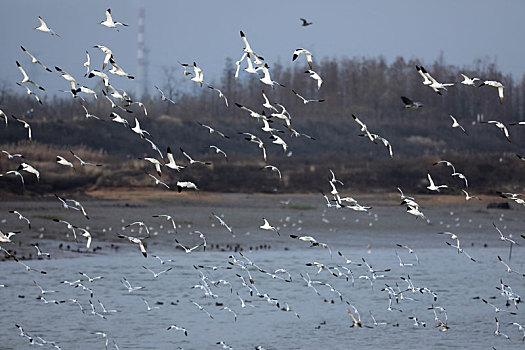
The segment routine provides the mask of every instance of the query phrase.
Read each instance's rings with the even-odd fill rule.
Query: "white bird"
[[[74,96],[76,96],[76,94],[79,90],[76,89],[76,84],[77,86],[76,80],[72,75],[66,72],[59,67],[55,66],[55,69],[60,73],[62,78],[69,82],[71,91]]]
[[[263,225],[260,226],[261,229],[266,230],[270,230],[276,232],[280,237],[280,234],[277,228],[269,224],[268,220],[266,218],[262,218],[264,221]]]
[[[110,116],[111,117],[113,117],[112,120],[113,121],[117,123],[123,124],[126,128],[127,125],[128,127],[130,126],[128,121],[124,118],[121,117],[121,116],[114,112],[112,112]]]
[[[0,108],[0,117],[4,118],[5,123],[7,127],[8,120],[8,117]]]
[[[270,138],[273,139],[272,143],[279,145],[281,145],[283,148],[283,150],[286,154],[287,149],[287,145],[285,141],[281,138],[279,136],[275,135],[271,134],[273,135],[270,135]]]
[[[277,172],[279,176],[280,179],[282,179],[281,173],[279,169],[275,166],[271,165],[267,165],[262,168],[263,169],[269,169],[273,171],[273,172]]]
[[[175,233],[177,232],[177,226],[172,216],[164,214],[159,214],[161,215],[153,215],[152,217],[158,218],[160,217],[164,217],[166,220],[171,222],[173,228]],[[162,265],[162,262],[161,263]]]
[[[267,108],[268,109],[272,110],[276,112],[278,112],[277,108],[276,108],[272,105],[271,104],[264,91],[262,91],[262,95],[265,101],[263,105],[263,107]]]
[[[313,69],[313,64],[312,57],[313,57],[311,53],[307,50],[303,48],[300,48],[295,50],[292,57],[292,61],[295,61],[301,53],[305,55],[310,68],[311,69]]]
[[[171,325],[166,329],[169,330],[173,329],[178,330],[184,332],[184,335],[187,336],[188,334],[187,330],[185,329],[187,328],[176,326],[178,325]]]
[[[303,100],[303,104],[307,104],[311,102],[323,102],[326,100],[322,99],[306,99],[302,96],[300,95],[292,89],[292,92],[298,97],[302,100]]]
[[[99,167],[103,165],[97,164],[86,162],[83,160],[71,150],[70,149],[70,153],[77,159],[78,159],[82,167],[83,166],[94,166]]]
[[[130,283],[126,278],[127,277],[123,277],[121,281],[121,282],[125,287],[128,291],[128,293],[132,293],[133,291],[140,290],[145,288],[144,286],[132,287]]]
[[[33,95],[37,102],[41,104],[42,104],[42,102],[41,100],[36,93],[35,93],[28,87],[17,82],[16,84],[21,87],[25,89],[26,89],[27,96],[28,95]]]
[[[23,127],[28,130],[28,137],[29,141],[32,141],[32,130],[30,124],[23,120],[15,117],[15,116],[12,115],[12,118],[21,123],[25,126]]]
[[[18,171],[22,170],[33,174],[36,176],[37,180],[37,182],[39,182],[40,176],[40,172],[37,170],[32,166],[24,162],[25,163],[21,163],[17,170]]]
[[[165,166],[171,169],[172,169],[176,170],[180,172],[181,169],[185,168],[185,166],[181,166],[176,164],[173,154],[169,146],[168,146],[166,154],[169,162],[164,164],[166,165]]]
[[[139,135],[142,137],[140,138],[145,138],[144,134],[151,136],[149,132],[144,129],[141,129],[140,124],[137,117],[135,117],[135,126],[132,128],[130,129]]]
[[[108,8],[105,13],[106,17],[106,19],[105,21],[101,21],[100,24],[109,28],[114,28],[118,31],[117,27],[115,26],[119,25],[124,26],[128,26],[127,24],[112,20],[111,12],[110,8]]]
[[[432,165],[442,164],[446,164],[444,165],[451,167],[452,169],[452,173],[455,173],[456,171],[454,165],[450,162],[446,160],[441,160],[437,162]]]
[[[164,182],[157,178],[153,175],[148,173],[145,173],[149,176],[154,179],[156,185],[162,185],[169,189],[170,189],[170,186],[168,185]]]
[[[134,243],[139,245],[139,248],[144,257],[147,258],[147,252],[143,243],[141,239],[139,238],[119,234],[118,237],[120,238],[124,238],[128,239],[131,243]]]
[[[59,155],[56,158],[57,163],[64,166],[68,166],[74,169],[74,168],[73,164],[69,161],[67,160],[63,157]]]
[[[13,242],[9,239],[13,236],[18,233],[20,233],[20,231],[16,231],[8,232],[5,234],[1,231],[0,232],[0,242],[4,243],[8,243]]]
[[[84,78],[85,76],[86,78],[90,71],[90,63],[91,65],[90,60],[91,62],[89,53],[86,49],[86,54],[87,58],[86,62],[83,63],[83,66],[86,67],[86,72],[84,76]]]
[[[494,87],[498,89],[498,93],[501,105],[503,102],[503,97],[504,99],[503,91],[504,87],[502,83],[497,81],[489,81],[487,80],[480,84],[478,87],[485,86],[489,86]]]
[[[182,192],[183,189],[193,189],[198,191],[200,189],[198,189],[196,184],[190,181],[177,181],[177,186],[178,192]]]
[[[159,176],[162,176],[161,165],[160,161],[154,158],[148,157],[144,157],[146,158],[138,158],[138,159],[147,161],[153,164],[154,164],[156,171]]]
[[[215,133],[225,138],[229,138],[230,137],[212,127],[209,126],[201,123],[202,122],[197,121],[198,124],[208,129],[209,133],[211,134]]]
[[[167,101],[172,103],[175,104],[175,102],[171,99],[167,97],[166,96],[162,90],[156,86],[153,86],[160,92],[161,96],[161,100],[163,101]]]
[[[180,149],[184,156],[189,160],[190,164],[198,164],[207,165],[211,165],[211,162],[207,162],[203,161],[195,160],[192,158],[180,147]]]
[[[108,70],[108,72],[114,75],[125,77],[126,77],[129,79],[134,79],[134,76],[127,73],[120,67],[118,66],[113,58],[114,57],[110,57],[109,62],[111,63],[112,67],[112,68]]]
[[[240,31],[240,35],[243,42],[244,42],[245,48],[243,49],[244,53],[249,54],[255,57],[256,59],[257,64],[261,64],[263,63],[259,61],[265,59],[261,56],[260,56],[253,51],[243,31]]]
[[[172,267],[169,268],[165,270],[161,271],[157,273],[148,268],[144,266],[141,266],[145,269],[152,273],[154,278],[157,279],[160,275],[169,271],[172,270]]]
[[[319,74],[312,70],[308,70],[304,72],[310,74],[309,77],[317,81],[317,85],[318,91],[319,91],[323,82],[322,78],[319,75]]]
[[[429,186],[427,186],[427,190],[428,189],[432,191],[435,191],[440,192],[440,188],[448,188],[448,186],[446,185],[440,185],[436,186],[429,172],[427,172],[427,177],[429,181]]]
[[[227,108],[229,106],[228,104],[228,100],[221,90],[212,86],[208,85],[208,89],[209,88],[217,92],[219,97],[220,98],[224,99]]]
[[[264,74],[263,78],[258,79],[263,83],[270,86],[274,87],[275,84],[279,85],[283,87],[285,86],[276,81],[272,80],[270,75],[269,68],[268,64],[264,63],[266,64],[262,67],[261,68]]]
[[[403,101],[405,109],[406,108],[410,108],[417,109],[423,107],[423,104],[420,102],[415,102],[408,98],[409,97],[401,96],[402,101]]]
[[[280,132],[282,133],[283,131],[273,128],[269,126],[269,123],[273,121],[270,120],[265,118],[262,119],[263,123],[263,127],[261,129],[262,131],[272,133],[273,135],[273,132]],[[262,115],[265,117],[265,113],[264,110]]]
[[[32,64],[33,63],[37,63],[48,72],[52,72],[52,70],[45,66],[42,62],[37,59],[22,46],[21,47],[22,51],[26,53],[31,59]]]
[[[5,155],[9,158],[7,159],[14,159],[16,157],[24,158],[25,157],[21,154],[20,153],[12,154],[5,150],[2,150],[1,153],[7,154]]]
[[[422,219],[426,221],[427,219],[423,213],[423,212],[420,211],[418,207],[416,207],[408,205],[407,208],[407,213],[411,214],[417,217],[421,217]]]
[[[496,326],[496,330],[494,332],[494,336],[502,336],[508,340],[510,340],[509,336],[505,334],[500,331],[499,322],[497,318],[495,316]]]
[[[21,180],[23,187],[25,184],[24,179],[22,174],[20,172],[13,170],[9,171],[8,171],[4,174],[0,174],[0,177],[7,175],[9,175],[11,174],[19,176]]]
[[[506,138],[508,142],[511,142],[510,136],[507,128],[502,122],[494,120],[489,120],[491,121],[485,121],[487,122],[482,121],[479,123],[484,123],[493,124],[498,128],[504,133]]]
[[[10,210],[9,213],[13,213],[13,214],[17,215],[19,220],[26,221],[28,225],[28,228],[31,229],[31,225],[30,220],[19,212],[20,211],[14,210]]]
[[[461,173],[457,172],[454,173],[450,175],[452,176],[456,176],[461,179],[464,180],[465,184],[465,187],[468,187],[468,181],[465,175]]]
[[[144,303],[145,303],[147,307],[147,311],[152,311],[154,309],[159,309],[161,308],[157,306],[151,307],[147,301],[143,298],[142,299]]]
[[[171,259],[163,260],[163,259],[156,255],[153,255],[151,256],[159,260],[160,264],[163,265],[167,262],[175,262],[175,260]]]
[[[97,48],[101,50],[105,55],[103,63],[102,69],[105,69],[110,60],[113,56],[113,54],[112,50],[105,46],[101,45],[95,45],[94,48]],[[95,72],[99,72],[100,71],[93,70],[92,72],[97,71]]]
[[[203,70],[195,63],[197,62],[193,62],[193,64],[187,64],[185,63],[181,64],[182,66],[187,67],[192,67],[194,71],[194,75],[190,80],[195,81],[193,82],[199,83],[202,88],[204,82],[203,77]]]
[[[203,243],[201,243],[191,248],[189,248],[183,245],[176,239],[175,238],[175,242],[188,254],[199,248],[199,247],[203,245]]]
[[[419,74],[424,78],[423,84],[428,86],[434,90],[434,91],[440,95],[441,95],[441,93],[440,89],[442,89],[447,90],[446,86],[452,86],[455,84],[451,83],[440,83],[435,79],[427,72],[423,66],[417,66],[416,64],[416,69]]]
[[[463,77],[463,81],[461,81],[461,84],[472,86],[475,86],[475,81],[480,80],[480,79],[476,77],[474,78],[470,78],[464,74],[462,73],[459,74]]]
[[[503,235],[503,234],[500,229],[496,226],[494,222],[493,221],[493,226],[495,227],[498,232],[500,236],[500,240],[503,241],[508,241],[510,243],[515,244],[519,246],[521,245],[519,244],[513,240]]]
[[[452,123],[452,128],[460,128],[464,133],[468,135],[468,134],[464,128],[460,125],[454,116],[450,115],[449,115],[452,120],[453,124]]]
[[[495,313],[503,312],[508,313],[512,315],[516,315],[516,313],[511,311],[504,310],[491,303],[484,299],[482,299],[483,302],[488,305],[494,308]]]
[[[511,268],[508,264],[503,261],[499,255],[498,256],[498,260],[505,266],[508,273],[515,273],[524,277],[525,277],[525,274],[523,273],[518,272],[512,269]]]
[[[219,153],[223,155],[226,159],[227,161],[227,154],[221,149],[214,145],[210,145],[209,147],[215,150],[215,153],[219,154]]]
[[[204,307],[197,303],[193,301],[191,301],[193,304],[197,306],[199,310],[203,311],[207,314],[209,318],[213,319],[213,317]]]
[[[38,16],[38,19],[40,22],[41,23],[39,27],[36,27],[33,29],[41,31],[45,33],[48,33],[52,35],[56,35],[56,36],[60,37],[60,36],[47,26],[47,25],[41,17],[42,16]]]
[[[220,224],[226,228],[229,232],[233,234],[232,228],[220,217],[212,212],[212,215],[218,220]]]
[[[458,254],[462,253],[473,262],[477,262],[474,258],[467,253],[464,249],[459,247],[459,239],[457,242],[457,245],[455,246],[448,242],[445,242],[447,245],[453,248],[456,248],[458,252]]]
[[[90,113],[89,112],[87,108],[82,104],[81,105],[83,108],[85,112],[85,115],[86,119],[95,119],[100,120],[100,118],[95,115],[94,115]]]
[[[466,190],[462,189],[462,191],[465,195],[465,198],[467,201],[475,198],[479,200],[482,200],[479,197],[475,196],[473,196],[469,195],[469,194]]]
[[[90,232],[86,229],[79,227],[75,227],[83,232],[82,235],[83,237],[87,238],[86,247],[86,253],[88,252],[92,241],[92,236]]]
[[[54,218],[53,221],[65,224],[67,227],[67,229],[71,230],[73,234],[75,241],[77,240],[75,228],[75,226],[68,222],[63,220],[61,220]]]
[[[106,91],[109,87],[109,77],[104,73],[97,70],[93,70],[88,74],[88,78],[93,78],[94,76],[98,76],[98,77],[103,79],[104,85],[106,89]]]

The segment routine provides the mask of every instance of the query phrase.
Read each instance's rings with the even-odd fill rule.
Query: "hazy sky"
[[[519,80],[525,72],[525,1],[486,0],[394,1],[390,0],[360,1],[281,0],[259,1],[151,1],[129,0],[124,1],[0,0],[0,45],[1,81],[24,92],[14,84],[22,77],[15,64],[17,59],[30,75],[49,90],[67,89],[68,85],[56,72],[48,73],[29,62],[29,57],[20,50],[20,44],[51,68],[57,66],[72,74],[84,85],[93,86],[96,80],[83,78],[86,49],[90,52],[93,66],[101,70],[103,54],[92,45],[105,45],[113,50],[116,61],[123,69],[132,74],[137,73],[137,23],[139,8],[146,9],[145,44],[149,51],[149,85],[164,85],[163,67],[175,66],[182,76],[182,70],[177,62],[196,62],[204,71],[205,80],[218,80],[228,56],[237,60],[242,54],[243,44],[239,36],[239,30],[243,30],[255,51],[263,55],[270,66],[279,59],[284,63],[291,62],[292,51],[301,46],[314,53],[314,60],[326,57],[375,57],[382,55],[390,62],[400,55],[407,59],[416,58],[430,64],[443,52],[446,63],[468,67],[478,58],[488,58],[496,61],[499,68],[505,73],[512,73]],[[118,32],[104,27],[98,23],[105,19],[105,9],[111,8],[114,19],[129,24]],[[36,18],[40,15],[61,37],[56,37],[34,30],[40,24]],[[126,78],[112,77],[113,86],[134,90]],[[314,22],[310,27],[301,27],[299,16]]]

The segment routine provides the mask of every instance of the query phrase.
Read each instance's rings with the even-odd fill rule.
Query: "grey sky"
[[[120,1],[0,0],[0,46],[1,80],[14,88],[21,77],[15,63],[17,59],[33,79],[47,87],[50,93],[55,89],[67,89],[67,83],[55,72],[49,73],[30,63],[29,59],[20,49],[20,44],[51,68],[57,66],[72,74],[84,85],[93,86],[96,81],[83,78],[84,70],[85,50],[89,50],[94,68],[101,69],[103,54],[91,46],[99,44],[107,46],[113,50],[117,63],[132,75],[137,73],[137,20],[139,8],[144,7],[146,12],[145,43],[149,51],[149,85],[163,85],[165,81],[162,72],[163,66],[179,66],[177,60],[184,62],[196,61],[204,71],[204,78],[209,81],[218,80],[228,56],[236,60],[241,56],[243,46],[238,30],[244,30],[254,50],[263,55],[270,66],[279,59],[284,63],[290,62],[293,50],[299,47],[308,48],[317,59],[328,57],[375,57],[382,55],[390,62],[399,55],[407,59],[416,58],[430,64],[443,52],[446,62],[462,67],[472,65],[476,58],[496,60],[498,67],[505,73],[511,73],[519,80],[525,72],[525,20],[525,1],[457,0],[428,1],[424,0],[402,1],[383,0],[371,1],[314,1],[310,0],[230,1]],[[119,32],[104,27],[97,23],[105,19],[104,12],[110,6],[114,19],[130,25]],[[59,34],[61,39],[32,29],[40,24],[37,19],[39,15]],[[124,78],[114,77],[111,82],[114,86],[133,90],[134,84]],[[308,27],[301,27],[299,17],[307,18],[315,24]]]

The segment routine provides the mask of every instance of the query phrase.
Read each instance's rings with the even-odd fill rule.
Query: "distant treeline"
[[[49,145],[50,154],[34,156],[37,152],[28,145],[27,132],[20,123],[10,118],[7,128],[0,125],[0,144],[11,151],[24,148],[27,162],[50,162],[49,167],[58,173],[68,170],[54,163],[57,150],[64,150],[59,154],[67,158],[67,149],[84,149],[112,163],[105,171],[91,172],[85,183],[76,183],[72,187],[133,185],[150,185],[149,181],[120,181],[119,171],[130,171],[133,176],[144,177],[144,169],[152,172],[148,164],[134,162],[137,157],[158,156],[148,143],[126,128],[111,121],[109,117],[113,110],[128,120],[133,127],[135,115],[164,154],[168,145],[173,149],[177,162],[186,163],[179,146],[196,158],[214,162],[213,169],[194,168],[170,175],[174,179],[199,179],[208,190],[257,192],[275,190],[312,192],[321,188],[330,168],[347,177],[354,190],[370,190],[366,186],[381,189],[403,184],[414,191],[423,190],[427,171],[437,159],[454,161],[458,171],[465,173],[474,188],[485,191],[523,185],[523,164],[514,154],[525,153],[523,146],[525,126],[508,126],[513,122],[525,119],[525,76],[519,83],[510,75],[503,76],[494,63],[480,60],[467,69],[445,64],[442,59],[424,67],[440,82],[457,83],[441,96],[422,84],[422,79],[414,67],[421,62],[400,58],[389,64],[382,58],[351,58],[314,60],[314,69],[324,80],[319,92],[315,81],[304,72],[309,68],[303,56],[291,64],[274,64],[269,68],[273,79],[286,86],[271,88],[261,83],[257,75],[245,73],[243,62],[238,81],[234,80],[235,62],[227,58],[222,78],[209,84],[220,89],[228,99],[229,108],[216,92],[191,81],[178,67],[164,67],[166,80],[157,84],[176,104],[161,101],[155,89],[141,99],[148,111],[147,117],[138,105],[128,107],[133,113],[113,109],[101,93],[102,85],[90,86],[100,93],[98,100],[83,94],[88,111],[104,120],[87,120],[79,98],[74,99],[67,95],[44,99],[43,105],[38,105],[32,96],[22,95],[16,89],[0,88],[0,109],[28,121],[33,129],[33,139],[41,145]],[[262,89],[278,110],[277,103],[284,105],[290,114],[293,129],[316,138],[292,137],[281,119],[275,119],[271,126],[286,132],[279,135],[288,143],[291,154],[285,154],[280,146],[272,144],[268,134],[260,130],[262,124],[234,104],[238,103],[259,113],[263,111]],[[264,164],[261,151],[256,144],[245,141],[240,132],[248,132],[258,135],[265,143],[268,153],[268,163],[280,167],[286,179],[275,187],[275,172],[259,170]],[[460,73],[483,80],[497,80],[504,84],[505,99],[503,105],[499,103],[497,88],[462,86]],[[389,158],[387,149],[380,143],[375,144],[361,134],[360,128],[352,118],[353,113],[366,123],[370,131],[390,140],[394,153],[394,161]],[[513,142],[508,142],[502,132],[492,125],[477,123],[480,118],[484,120],[498,120],[507,124]],[[425,105],[417,110],[404,108],[400,96],[406,96]],[[225,139],[207,132],[197,121],[216,127],[231,138]],[[326,102],[305,104],[292,93],[291,88],[306,98],[322,99]],[[468,135],[452,127],[450,113],[466,128]],[[216,145],[228,153],[228,161],[213,152],[209,145]],[[0,156],[0,171],[13,169],[13,163]],[[0,178],[0,186],[6,189],[5,182]],[[112,78],[114,85],[118,87],[118,78]]]

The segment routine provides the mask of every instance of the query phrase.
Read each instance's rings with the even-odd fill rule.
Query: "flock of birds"
[[[196,159],[179,146],[180,154],[187,163],[183,165],[176,162],[176,155],[169,146],[164,155],[149,132],[141,126],[149,114],[143,102],[133,100],[129,94],[114,84],[115,77],[135,79],[117,64],[116,55],[105,45],[93,45],[104,54],[101,70],[95,68],[88,50],[83,65],[86,69],[84,78],[102,80],[103,88],[100,92],[80,84],[76,78],[56,65],[55,70],[66,82],[67,90],[62,90],[82,105],[86,118],[97,122],[105,119],[89,112],[88,96],[94,99],[103,98],[111,104],[113,110],[109,118],[137,135],[139,141],[147,142],[151,147],[153,155],[140,158],[146,165],[155,167],[155,174],[146,172],[154,184],[169,189],[176,187],[178,191],[201,190],[196,183],[181,176],[174,185],[161,180],[163,172],[167,168],[182,174],[185,168],[212,165],[209,161]],[[242,252],[230,256],[223,266],[193,265],[199,276],[199,282],[191,288],[201,290],[204,300],[217,300],[218,286],[227,286],[231,294],[235,294],[239,305],[221,305],[220,309],[231,313],[235,322],[242,309],[255,307],[253,300],[264,300],[271,306],[300,318],[300,310],[294,310],[287,301],[279,299],[261,290],[257,280],[264,276],[287,283],[292,283],[292,273],[285,268],[270,269],[262,267]],[[283,134],[315,141],[315,137],[300,132],[293,128],[291,114],[284,105],[272,102],[263,89],[261,97],[263,112],[256,112],[261,107],[243,105],[235,101],[235,106],[246,112],[275,146],[281,148],[284,154],[291,156],[290,146]],[[446,308],[439,304],[439,294],[414,280],[407,273],[396,286],[386,284],[381,290],[388,300],[387,310],[401,312],[401,304],[415,300],[413,295],[428,295],[431,300],[427,310],[432,310],[437,328],[444,332],[450,329]],[[341,259],[339,264],[326,264],[316,261],[305,264],[315,276],[326,273],[331,277],[347,281],[352,285],[362,279],[372,287],[392,269],[377,269],[364,259],[354,262],[337,249],[337,256]],[[47,295],[57,292],[45,289],[38,282],[33,281],[40,294],[38,299],[47,304],[74,304],[82,314],[94,315],[106,321],[118,310],[107,309],[101,301],[95,298],[94,284],[105,276],[92,277],[80,271],[81,279],[60,282],[88,294],[89,309],[78,299],[49,300]],[[240,58],[235,63],[234,79],[238,79],[244,61],[246,66],[243,71],[258,77],[259,82],[271,89],[288,87],[272,79],[271,68],[260,53],[253,49],[244,32],[240,30],[240,37],[244,47]],[[356,306],[333,283],[311,278],[309,271],[299,274],[306,288],[321,296],[320,288],[325,289],[345,306],[349,319],[349,326],[359,328],[385,326],[386,322],[377,322],[370,311],[370,322],[365,322]],[[343,184],[330,168],[327,187],[329,194],[322,193],[328,209],[368,212],[373,208],[339,192]],[[135,245],[145,259],[154,258],[162,265],[173,262],[148,253],[146,241],[151,237],[151,226],[144,221],[136,221],[121,227],[132,232],[117,234],[123,244]],[[0,176],[19,176],[22,187],[26,184],[25,173],[31,174],[40,182],[40,171],[21,154],[2,149],[2,153],[12,162],[21,161],[18,165]],[[502,281],[498,288],[511,311],[483,299],[483,303],[494,309],[495,314],[517,315],[521,297]],[[183,73],[192,82],[215,91],[228,109],[230,105],[227,98],[219,88],[209,85],[204,78],[204,70],[195,62],[182,64]],[[53,221],[63,226],[68,238],[85,239],[85,251],[90,252],[94,236],[91,229],[55,217]],[[0,231],[0,240],[5,257],[42,276],[48,272],[28,266],[11,248],[12,238],[22,231]],[[281,180],[283,175],[278,167],[268,163],[267,143],[253,131],[239,132],[248,143],[255,143],[262,153],[263,171],[272,171]],[[315,70],[314,55],[306,49],[300,48],[292,52],[293,63],[304,56],[306,63],[305,71],[320,92],[324,80]],[[352,115],[363,137],[375,144],[384,144],[390,157],[395,158],[391,142],[369,128],[362,117]],[[46,89],[30,78],[18,60],[15,64],[23,77],[16,83],[39,103],[43,103],[37,93]],[[71,149],[71,155],[57,155],[56,164],[74,170],[80,167],[99,167],[104,166],[83,159]],[[440,83],[422,66],[415,67],[423,79],[422,83],[440,95],[455,83]],[[432,165],[451,167],[450,177],[461,180],[461,190],[467,201],[479,198],[468,193],[468,180],[450,161],[441,160]],[[399,187],[401,203],[406,206],[407,213],[429,223],[415,197],[405,195]],[[20,335],[32,345],[60,349],[58,342],[46,340],[25,330],[22,325],[16,324]],[[82,215],[86,220],[90,219],[85,207],[78,200],[53,194],[64,210],[72,210]],[[497,88],[500,103],[503,103],[503,83],[488,79],[477,85],[479,78],[463,75],[462,84],[468,86],[488,86]],[[326,249],[332,259],[332,247],[310,235],[289,234],[289,238],[304,242],[310,247]],[[445,243],[474,263],[479,261],[466,252],[457,234],[447,231],[439,233],[451,239]],[[191,247],[174,238],[175,245],[187,254],[206,250],[207,244],[205,233],[194,231],[199,235],[200,243]],[[413,249],[403,244],[395,245],[415,259],[408,262],[395,251],[400,267],[417,267],[420,259]],[[207,271],[232,270],[242,287],[236,289],[232,281],[223,279],[214,280]],[[15,121],[27,129],[29,142],[33,140],[33,132],[30,124],[19,117],[0,111],[7,128],[9,119]],[[428,191],[439,192],[457,186],[436,181],[428,170]],[[114,20],[109,8],[101,25],[116,31],[129,25]],[[279,238],[285,235],[282,228],[262,216],[260,229],[274,232]],[[230,138],[214,126],[198,122],[199,126],[226,143]],[[173,265],[162,270],[140,265],[157,280],[172,270]],[[500,192],[500,196],[525,206],[524,194]],[[129,294],[144,289],[123,277],[120,283]],[[111,345],[118,350],[118,343],[104,331],[92,332],[104,339],[106,349]],[[34,29],[53,36],[61,37],[39,16],[40,26]],[[294,89],[290,91],[306,105],[312,103],[323,103],[324,99],[305,97]],[[235,233],[223,216],[212,213],[214,219],[235,238]],[[193,332],[182,325],[166,325],[167,330],[190,336]],[[50,69],[21,45],[21,50],[30,57],[32,63],[53,74]],[[210,306],[190,300],[197,310],[214,319]],[[420,109],[424,105],[403,95],[402,100],[406,108]],[[518,246],[522,243],[507,236],[494,224],[502,242]],[[491,120],[486,122],[494,125],[503,132],[507,140],[511,142],[507,127],[501,121]],[[178,227],[172,215],[160,214],[152,217],[165,219],[177,234]],[[31,220],[17,209],[11,212],[31,230]],[[506,272],[525,277],[524,272],[518,272],[499,256],[498,257]],[[428,324],[420,317],[412,315],[407,318],[413,322],[413,327],[424,327]],[[510,339],[496,318],[494,335]],[[162,103],[178,103],[156,86]],[[210,150],[228,160],[228,155],[217,145],[209,145]],[[450,115],[452,127],[468,133],[454,116]],[[52,254],[42,251],[38,244],[34,244],[38,257],[50,258]],[[521,333],[521,340],[525,340],[525,329],[519,322],[511,322]],[[159,308],[142,299],[148,311]],[[233,348],[222,340],[215,343],[228,350]],[[302,26],[309,26],[313,23],[301,18]],[[125,117],[134,113],[134,125]],[[140,108],[140,113],[132,111],[134,104]],[[276,126],[278,121],[284,126],[284,130]]]

